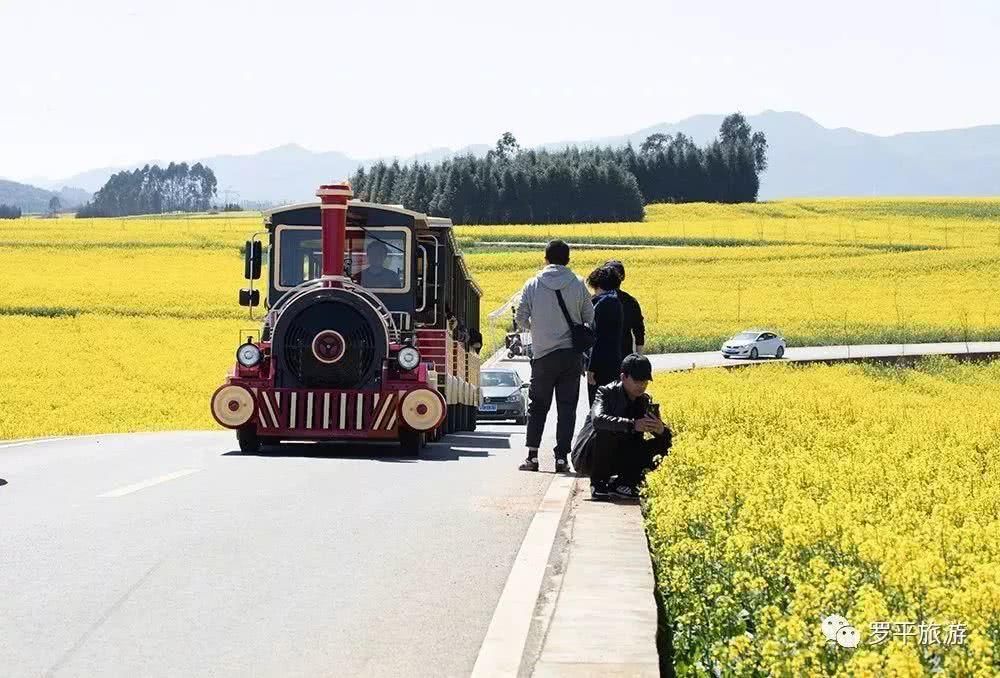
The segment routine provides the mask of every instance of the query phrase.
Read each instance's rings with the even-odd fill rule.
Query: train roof
[[[427,219],[429,226],[433,228],[452,228],[453,224],[450,218],[429,216],[428,215]]]
[[[407,209],[401,205],[393,204],[383,204],[367,202],[356,199],[348,200],[348,205],[358,207],[374,209],[402,214],[426,223],[430,228],[449,228],[453,226],[451,219],[443,217],[429,216],[422,213]],[[301,209],[316,208],[320,206],[319,200],[278,206],[266,210],[262,210],[262,214],[267,217],[277,214]]]

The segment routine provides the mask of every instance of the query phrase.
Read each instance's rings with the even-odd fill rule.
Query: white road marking
[[[42,438],[32,439],[8,443],[0,444],[0,449],[2,449],[48,442],[69,439],[66,437],[50,437],[46,438]]]
[[[200,471],[202,469],[184,469],[175,472],[115,489],[105,493],[98,495],[98,497],[119,497],[133,493],[168,481],[186,476]]]
[[[530,524],[495,610],[471,675],[475,677],[496,676],[517,676],[534,611],[551,551],[565,507],[575,481],[575,477],[559,475],[553,479]]]

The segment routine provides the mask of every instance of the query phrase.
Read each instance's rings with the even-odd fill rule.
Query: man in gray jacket
[[[594,310],[589,293],[583,281],[569,269],[569,246],[561,240],[553,240],[547,244],[545,251],[546,266],[523,286],[516,314],[518,328],[530,330],[532,352],[528,415],[526,435],[527,457],[519,468],[528,471],[538,471],[538,450],[554,392],[557,406],[557,443],[554,451],[556,472],[569,471],[567,457],[571,449],[582,372],[582,355],[572,348],[571,329],[559,306],[556,291],[560,291],[572,322],[594,325]]]

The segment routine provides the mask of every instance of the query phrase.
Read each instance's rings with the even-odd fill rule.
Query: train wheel
[[[420,443],[421,433],[412,429],[401,427],[399,430],[399,436],[400,454],[403,456],[418,456],[421,445]]]
[[[237,430],[237,439],[241,453],[248,455],[254,455],[260,452],[261,441],[255,429],[245,428]]]

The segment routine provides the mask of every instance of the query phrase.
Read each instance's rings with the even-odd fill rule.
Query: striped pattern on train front
[[[406,391],[392,392],[323,391],[282,389],[254,389],[257,402],[257,422],[261,430],[372,431],[392,431],[396,425],[398,417],[398,404],[405,395]]]

